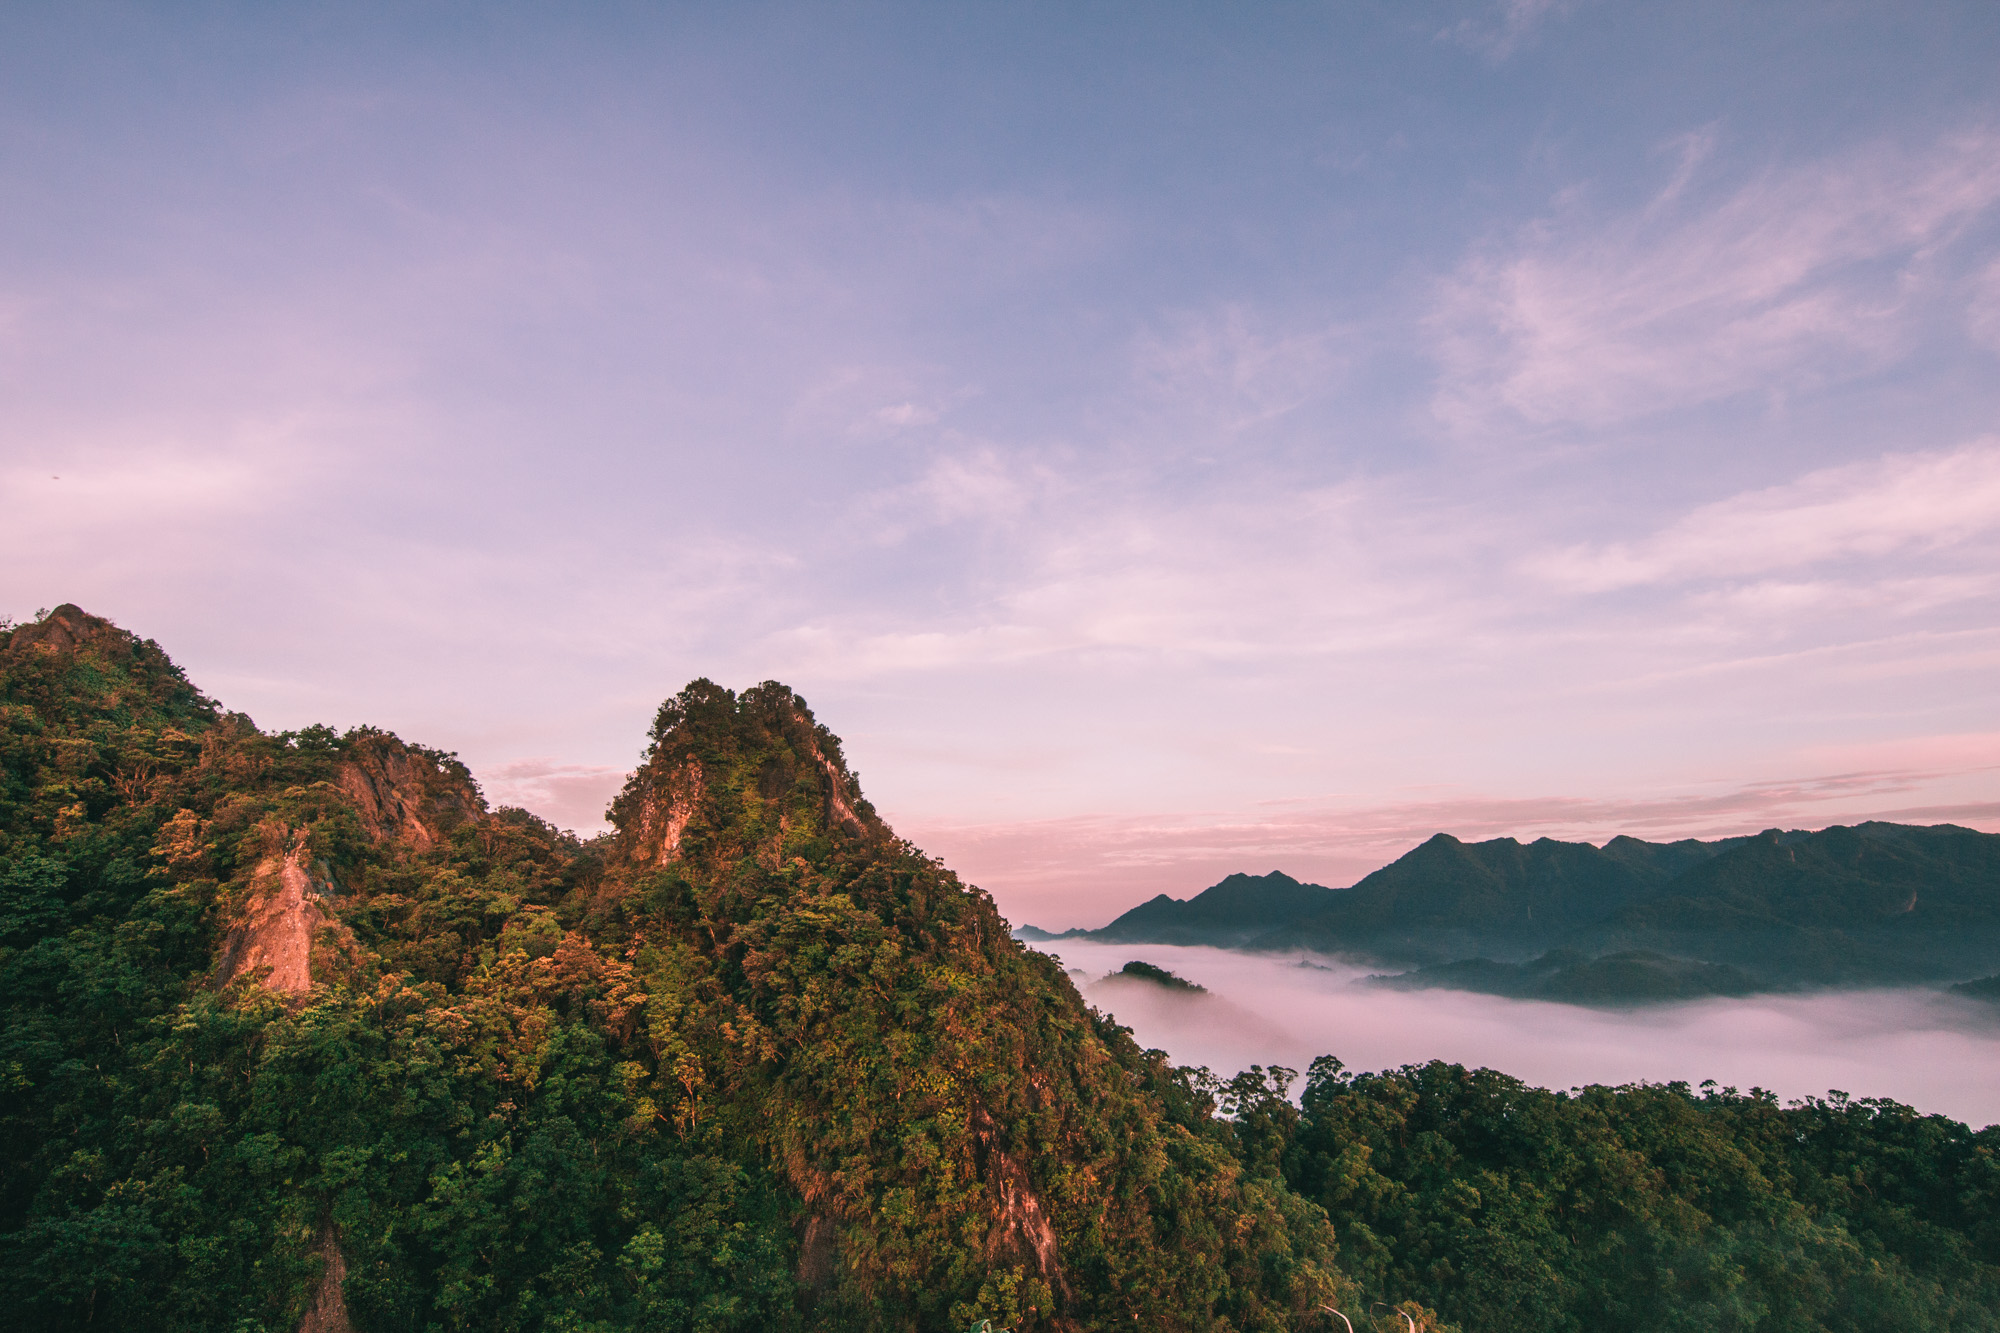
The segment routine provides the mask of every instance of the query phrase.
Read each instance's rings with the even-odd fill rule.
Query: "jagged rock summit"
[[[56,652],[73,652],[84,646],[96,646],[118,652],[130,653],[140,646],[140,641],[118,628],[109,621],[85,612],[73,603],[65,603],[35,621],[16,628],[9,637],[6,649],[20,653],[37,647]]]
[[[656,716],[643,762],[612,806],[605,875],[593,910],[601,919],[645,917],[718,969],[737,1080],[757,1106],[754,1134],[803,1204],[795,1279],[820,1302],[880,1301],[919,1271],[944,1292],[955,1280],[922,1256],[958,1251],[988,1273],[1006,1273],[1008,1323],[1090,1326],[1094,1297],[1075,1274],[1132,1262],[1126,1244],[1165,1245],[1145,1192],[1221,1165],[1132,1155],[1170,1129],[1144,1090],[1130,1081],[1146,1064],[1118,1030],[1095,1022],[1052,960],[1019,947],[989,898],[895,835],[864,796],[836,738],[789,687],[770,681],[738,694],[698,679],[665,703]],[[1333,1280],[1316,1262],[1287,1277],[1284,1290],[1302,1292]],[[1118,1301],[1186,1301],[1180,1278]],[[937,1303],[932,1317],[949,1324],[977,1305]],[[1114,1141],[1092,1128],[1108,1113],[1126,1127]],[[937,1228],[947,1216],[958,1239],[946,1243]],[[1210,1186],[1233,1196],[1234,1182],[1214,1177]]]
[[[644,760],[610,810],[620,857],[635,865],[663,866],[682,859],[742,855],[781,860],[792,850],[830,846],[830,839],[888,840],[893,836],[860,792],[858,781],[845,764],[839,740],[815,720],[803,700],[781,683],[767,682],[737,696],[705,679],[696,681],[662,705],[652,726]]]

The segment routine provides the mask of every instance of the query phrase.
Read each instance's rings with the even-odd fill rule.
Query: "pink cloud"
[[[1582,592],[1708,578],[1742,578],[1848,556],[1878,558],[1902,551],[1938,549],[2000,530],[2000,441],[1990,437],[1955,449],[1884,455],[1879,459],[1820,470],[1787,484],[1738,495],[1697,509],[1641,542],[1577,546],[1526,561],[1526,569],[1552,582]]]
[[[1751,391],[1768,392],[1883,363],[1898,354],[1925,303],[1950,290],[1934,278],[1941,249],[2000,200],[2000,134],[1975,128],[1944,137],[1920,153],[1880,147],[1758,178],[1705,211],[1690,202],[1685,168],[1650,207],[1601,221],[1583,219],[1581,204],[1480,251],[1443,285],[1432,321],[1446,373],[1435,406],[1443,418],[1466,428],[1505,414],[1534,423],[1596,426]]]
[[[605,811],[631,773],[615,766],[564,763],[543,759],[528,759],[502,764],[479,774],[483,789],[492,805],[523,807],[559,826],[588,835],[606,828]]]

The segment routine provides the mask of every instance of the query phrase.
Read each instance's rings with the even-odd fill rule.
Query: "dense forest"
[[[211,1330],[1259,1329],[1354,1327],[1421,1328],[1989,1329],[2000,1300],[2000,1137],[1885,1102],[1778,1105],[1763,1094],[1673,1086],[1552,1092],[1443,1064],[1360,1076],[1321,1060],[1294,1102],[1289,1071],[1255,1069],[1228,1079],[1176,1066],[1082,1001],[1055,961],[1014,941],[990,899],[887,829],[806,702],[774,682],[738,694],[698,680],[663,704],[607,836],[583,842],[518,809],[490,809],[458,760],[372,729],[266,732],[201,695],[157,646],[69,606],[0,632],[0,1289],[19,1327]]]

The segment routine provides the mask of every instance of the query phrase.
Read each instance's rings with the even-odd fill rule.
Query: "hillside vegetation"
[[[1775,1107],[1766,1097],[1642,1088],[1559,1095],[1444,1066],[1357,1078],[1316,1065],[1300,1110],[1280,1070],[1220,1078],[1173,1065],[1084,1004],[1054,961],[1013,941],[990,899],[890,832],[864,797],[835,737],[781,684],[734,693],[698,680],[662,705],[608,836],[585,843],[520,810],[491,810],[458,760],[372,729],[266,732],[203,697],[157,647],[70,606],[0,636],[0,1287],[16,1326],[40,1329],[412,1330],[1085,1329],[1267,1330],[1329,1327],[1328,1304],[1376,1327],[1488,1329],[1511,1328],[1526,1310],[1548,1327],[1860,1328],[1899,1301],[1908,1327],[1991,1328],[2000,1231],[1993,1136],[1886,1104]]]
[[[673,1329],[1067,1327],[1281,1328],[1342,1293],[1324,1213],[1237,1164],[1228,1127],[1186,1077],[1084,1006],[1053,962],[1014,943],[991,901],[886,829],[803,701],[774,683],[737,695],[699,680],[660,708],[643,764],[615,805],[616,835],[585,845],[519,810],[489,811],[458,761],[375,731],[266,733],[201,697],[159,650],[69,606],[11,634],[0,652],[0,886],[4,1168],[0,1189],[0,1286],[38,1328],[292,1329],[311,1319],[390,1329]],[[243,966],[243,958],[285,958],[302,926],[307,967]]]

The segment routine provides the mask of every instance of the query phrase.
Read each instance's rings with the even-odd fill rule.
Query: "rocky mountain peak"
[[[0,629],[0,658],[18,680],[14,688],[24,702],[32,700],[76,719],[91,715],[103,720],[132,717],[136,713],[163,716],[184,729],[204,729],[219,718],[215,704],[199,693],[160,647],[68,602],[26,624]]]
[[[5,651],[22,652],[38,646],[54,652],[73,652],[86,647],[107,647],[127,653],[140,642],[135,637],[104,618],[89,614],[73,603],[65,603],[36,620],[15,628],[5,641]]]
[[[643,763],[611,808],[624,856],[637,864],[662,865],[686,859],[733,860],[747,855],[779,860],[846,839],[890,837],[889,830],[862,795],[857,776],[847,767],[838,738],[817,722],[806,702],[788,687],[772,680],[739,694],[700,678],[666,701],[657,714]]]

